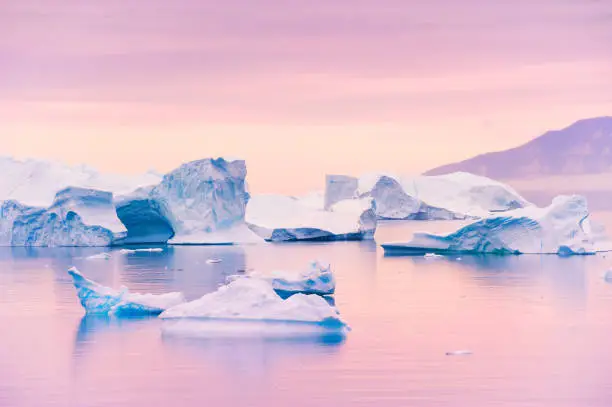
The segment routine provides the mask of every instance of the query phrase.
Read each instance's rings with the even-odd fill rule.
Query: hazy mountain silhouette
[[[540,176],[593,174],[612,171],[612,117],[599,117],[581,120],[561,130],[549,131],[541,136],[521,146],[508,150],[483,154],[464,161],[446,165],[427,171],[426,175],[437,175],[459,171],[463,171],[485,176],[496,179],[520,179]]]

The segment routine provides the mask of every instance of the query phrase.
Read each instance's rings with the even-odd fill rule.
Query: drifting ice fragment
[[[95,314],[125,316],[154,315],[159,314],[168,308],[185,302],[184,294],[177,292],[157,295],[153,294],[148,294],[130,293],[126,287],[122,287],[119,291],[101,285],[83,276],[77,269],[73,267],[68,272],[72,279],[82,306],[83,306],[88,314]]]
[[[385,254],[407,254],[416,255],[426,253],[446,254],[450,253],[539,254],[556,254],[560,255],[589,254],[609,249],[609,243],[601,228],[596,228],[591,224],[585,198],[578,196],[559,196],[554,199],[551,205],[545,208],[530,207],[509,211],[502,214],[490,216],[461,228],[449,235],[437,235],[426,233],[416,233],[412,241],[405,243],[382,243]]]
[[[214,264],[221,263],[222,261],[221,259],[215,258],[210,258],[212,259],[207,259],[206,262],[208,264]]]
[[[424,256],[424,258],[432,259],[439,258],[443,258],[444,256],[433,253],[426,253]]]
[[[318,295],[297,294],[285,299],[279,296],[268,281],[254,278],[238,278],[214,292],[206,295],[197,300],[172,307],[161,314],[160,318],[167,320],[164,324],[164,333],[201,336],[280,336],[307,335],[324,332],[333,332],[343,336],[349,329],[335,308]]]
[[[111,257],[112,256],[108,253],[105,252],[101,253],[93,255],[86,257],[86,259],[91,260],[109,260]]]
[[[270,282],[275,290],[282,294],[303,293],[307,294],[330,295],[334,293],[336,284],[335,279],[329,264],[323,265],[316,261],[311,263],[307,269],[300,271],[274,271],[270,273],[252,272],[247,277],[263,279]]]
[[[119,250],[119,253],[124,254],[130,254],[142,252],[146,252],[150,253],[157,252],[163,252],[163,248],[149,248],[145,249],[123,249]]]

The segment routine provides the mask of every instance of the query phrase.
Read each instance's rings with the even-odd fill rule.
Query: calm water
[[[0,249],[0,407],[43,406],[218,406],[492,406],[609,407],[612,403],[612,285],[604,282],[601,274],[612,265],[612,255],[564,258],[554,256],[474,257],[431,259],[404,257],[385,258],[373,243],[349,243],[265,245],[238,247],[173,247],[162,253],[121,254],[113,250],[111,261],[78,259],[101,251],[97,249]],[[65,269],[74,264],[90,277],[110,286],[126,285],[134,291],[159,293],[180,290],[193,299],[213,290],[238,269],[300,268],[315,257],[331,262],[338,276],[336,304],[353,329],[344,342],[239,340],[199,340],[162,337],[158,319],[131,320],[85,318]],[[415,223],[384,225],[377,235],[378,241],[406,237],[412,229],[445,229],[448,223]],[[446,352],[461,349],[474,351],[471,356],[445,356]],[[211,265],[204,263],[210,257],[220,257],[224,262]]]

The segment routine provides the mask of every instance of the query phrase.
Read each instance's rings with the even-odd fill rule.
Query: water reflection
[[[319,333],[321,334],[299,337],[277,338],[258,338],[254,337],[236,338],[203,338],[185,337],[174,335],[162,334],[162,343],[171,353],[187,353],[204,365],[210,365],[233,374],[239,373],[258,376],[273,368],[277,364],[284,364],[299,360],[314,358],[337,353],[346,340],[344,335],[329,333]]]

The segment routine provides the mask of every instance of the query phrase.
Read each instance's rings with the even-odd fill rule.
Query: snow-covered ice
[[[325,295],[329,295],[335,293],[336,283],[330,264],[324,264],[314,261],[308,267],[303,270],[276,270],[268,273],[255,271],[250,273],[245,277],[252,278],[258,278],[270,281],[275,291],[285,294],[299,293]]]
[[[126,233],[126,229],[118,218],[114,209],[112,193],[98,190],[70,187],[57,192],[52,205],[46,208],[33,207],[27,206],[15,201],[3,201],[0,207],[0,245],[7,246],[108,246]]]
[[[588,254],[610,249],[610,244],[602,229],[591,223],[585,197],[575,196],[557,196],[549,207],[544,208],[528,207],[490,216],[467,225],[448,235],[437,235],[426,233],[418,233],[414,235],[413,240],[407,243],[386,243],[382,244],[386,254],[461,253],[484,253],[507,254],[535,253],[567,255],[574,254]]]
[[[221,263],[222,261],[221,259],[215,258],[209,258],[211,259],[207,259],[206,262],[208,264],[214,264]]]
[[[493,213],[507,211],[531,205],[509,186],[488,178],[467,173],[458,172],[439,176],[427,176],[403,177],[392,174],[370,174],[357,178],[345,176],[328,176],[325,199],[326,205],[331,205],[341,199],[352,197],[371,197],[375,200],[377,216],[381,219],[413,219],[422,220],[479,218]]]
[[[102,252],[97,254],[91,255],[85,258],[88,260],[107,260],[111,259],[111,255],[110,254],[106,252]]]
[[[116,194],[124,194],[144,186],[159,183],[161,179],[161,175],[151,172],[140,175],[105,174],[86,166],[70,166],[57,162],[30,159],[20,160],[9,157],[0,157],[0,173],[11,175],[0,177],[0,201],[15,200],[27,206],[47,207],[51,205],[55,198],[57,192],[70,187],[77,187],[110,192]]]
[[[163,326],[165,333],[198,333],[205,335],[282,335],[303,334],[324,331],[331,331],[344,334],[349,328],[335,307],[331,306],[323,297],[316,295],[296,294],[286,299],[281,298],[275,291],[269,281],[255,278],[238,278],[214,292],[206,295],[197,300],[172,307],[161,314],[160,318],[171,321]]]
[[[127,288],[123,287],[119,290],[115,290],[111,288],[103,286],[83,276],[77,269],[73,267],[67,271],[72,278],[81,304],[88,314],[127,316],[150,315],[156,315],[171,307],[186,302],[183,294],[178,292],[163,294],[148,294],[130,293]]]
[[[426,253],[424,256],[424,258],[430,259],[443,258],[444,256],[438,254],[432,253]]]
[[[376,229],[376,217],[371,198],[344,200],[336,203],[328,209],[313,207],[311,198],[305,204],[300,198],[278,195],[258,195],[253,197],[247,207],[245,220],[250,229],[258,235],[268,241],[331,240],[353,240],[372,239]]]
[[[247,172],[245,162],[241,160],[228,161],[222,158],[214,159],[208,158],[187,163],[165,175],[160,183],[150,188],[142,189],[121,197],[117,201],[117,213],[128,229],[126,243],[148,243],[191,244],[226,244],[261,241],[244,224],[245,209],[249,198],[245,180]]]
[[[123,254],[144,253],[159,253],[164,251],[164,249],[162,248],[144,248],[142,249],[121,249],[120,248],[119,253]]]

